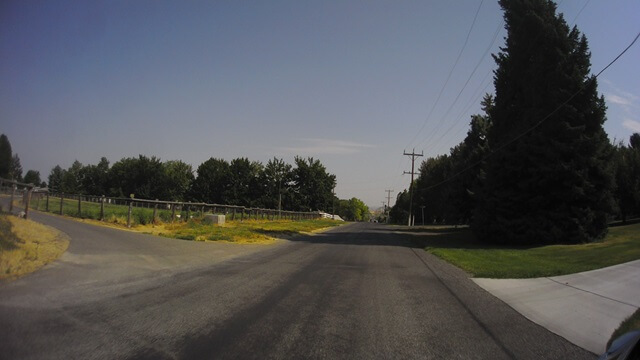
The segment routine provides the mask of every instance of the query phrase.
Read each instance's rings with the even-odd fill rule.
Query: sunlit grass
[[[300,221],[282,220],[269,221],[263,220],[228,221],[222,226],[210,224],[202,224],[200,220],[191,220],[184,223],[137,226],[135,230],[141,232],[178,239],[200,241],[225,241],[239,243],[269,244],[280,238],[285,238],[336,226],[341,223],[331,220],[304,220]]]
[[[13,279],[32,272],[58,258],[67,249],[69,242],[68,236],[55,229],[29,220],[20,219],[9,215],[0,215],[0,279]]]
[[[184,240],[203,241],[220,241],[244,244],[271,244],[279,239],[317,232],[329,228],[341,225],[346,223],[328,219],[314,220],[262,220],[226,221],[224,225],[203,224],[201,219],[192,219],[187,222],[164,223],[160,222],[154,224],[134,225],[129,229],[125,223],[113,222],[105,222],[89,219],[81,219],[82,222],[124,230],[153,235]]]
[[[62,215],[87,219],[100,220],[100,204],[95,202],[81,201],[80,212],[78,210],[78,200],[70,199],[65,198],[62,202]],[[128,206],[104,203],[104,221],[116,224],[126,225],[128,216]],[[153,222],[153,208],[139,207],[133,207],[131,220],[132,224],[149,224]],[[51,196],[49,200],[48,212],[60,214],[60,208],[61,198]],[[157,221],[167,222],[171,222],[171,211],[166,209],[159,208],[157,211]],[[41,211],[47,211],[46,198],[44,197],[36,202],[32,199],[31,205],[33,209]],[[186,216],[186,212],[182,213],[178,212],[176,213],[181,216]]]
[[[571,245],[558,245],[524,248],[515,248],[487,246],[475,241],[469,230],[459,232],[444,240],[434,236],[434,241],[428,241],[426,250],[445,260],[450,262],[477,277],[496,278],[526,278],[555,276],[592,270],[640,259],[640,224],[635,224],[610,228],[607,236],[603,241],[589,244]]]

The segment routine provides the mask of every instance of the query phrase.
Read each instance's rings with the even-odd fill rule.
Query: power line
[[[445,81],[432,107],[419,131],[416,133],[408,145],[414,142],[422,131],[423,131],[440,99],[450,79],[452,74],[460,59],[465,49],[473,29],[476,22],[477,17],[482,6],[484,0],[482,0],[479,5],[474,16],[472,23],[469,29],[464,43]]]
[[[489,74],[491,74],[492,70],[489,70],[472,95],[472,99],[467,105],[464,109],[455,119],[452,123],[450,127],[436,140],[431,142],[436,148],[446,136],[454,127],[464,123],[460,122],[460,121],[472,106],[476,103],[486,90],[491,84],[491,82],[484,84],[487,79]]]
[[[592,0],[587,0],[580,10],[579,11],[575,16],[571,24],[571,25],[575,24],[575,23],[577,19],[590,2]]]
[[[449,107],[443,117],[446,118],[453,108],[459,99],[462,93],[466,88],[469,82],[490,51],[494,44],[501,30],[502,22],[500,22],[497,27],[494,33],[493,38],[491,42],[482,55],[474,68],[474,69],[467,79],[461,90],[458,93],[454,101]],[[433,135],[437,133],[444,121],[440,121],[437,126],[430,134],[426,139],[420,142],[418,146],[421,146],[422,144],[430,142]]]
[[[477,166],[498,152],[515,142],[535,129],[557,112],[579,94],[586,86],[586,81],[580,88],[565,101],[538,122],[528,129],[511,140],[505,143],[492,151],[480,160],[468,166],[446,179],[434,185],[428,187],[424,190],[426,191],[430,190],[446,183],[454,179],[465,172]],[[640,36],[640,31],[638,33],[630,44],[609,63],[592,78],[587,81],[591,81],[596,79],[612,65],[634,45]]]

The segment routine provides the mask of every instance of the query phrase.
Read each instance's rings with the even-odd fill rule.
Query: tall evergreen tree
[[[40,175],[39,171],[33,170],[28,170],[25,175],[23,181],[28,184],[33,184],[40,187],[41,181]]]
[[[62,169],[59,165],[56,165],[51,171],[48,177],[48,185],[50,190],[56,192],[60,192],[64,191],[62,187],[62,183],[64,176],[66,170]]]
[[[0,137],[0,178],[7,178],[10,176],[10,172],[12,157],[12,148],[7,136],[5,134],[1,134]]]
[[[488,133],[489,144],[495,153],[488,159],[484,192],[480,198],[475,213],[473,228],[478,237],[485,240],[514,244],[533,243],[582,243],[602,238],[606,232],[608,214],[611,210],[612,179],[609,166],[610,145],[602,126],[605,120],[604,98],[598,96],[596,79],[590,73],[590,55],[586,39],[575,27],[570,30],[561,14],[556,14],[556,5],[550,0],[500,0],[508,33],[505,46],[494,58],[498,66],[494,76],[495,92],[495,104],[490,112],[492,126]]]
[[[17,153],[16,152],[11,159],[9,171],[9,178],[16,181],[21,182],[22,180],[22,174],[23,170],[20,159]]]

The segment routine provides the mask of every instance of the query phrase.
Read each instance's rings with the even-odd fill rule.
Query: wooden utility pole
[[[415,153],[415,147],[412,152],[413,153],[408,153],[404,150],[404,155],[409,156],[411,156],[412,166],[411,171],[410,173],[405,171],[404,174],[411,174],[411,181],[409,190],[410,194],[410,202],[409,215],[408,226],[412,226],[413,224],[412,204],[413,196],[413,186],[415,171],[415,158],[418,157],[422,157],[423,153],[422,152],[419,154]]]
[[[385,215],[387,211],[390,211],[390,202],[391,192],[395,191],[391,189],[387,189],[385,190],[387,193],[387,202],[385,211]],[[386,219],[386,223],[389,223],[389,216],[387,215]]]

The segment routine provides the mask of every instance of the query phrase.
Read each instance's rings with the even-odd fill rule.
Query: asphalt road
[[[508,306],[473,283],[465,273],[412,245],[417,233],[376,224],[351,224],[321,234],[269,246],[244,246],[165,239],[83,224],[34,212],[33,218],[66,232],[71,238],[70,248],[57,262],[31,275],[10,283],[0,283],[0,357],[8,359],[174,359],[353,358],[488,359],[589,359],[595,356],[526,319]]]

